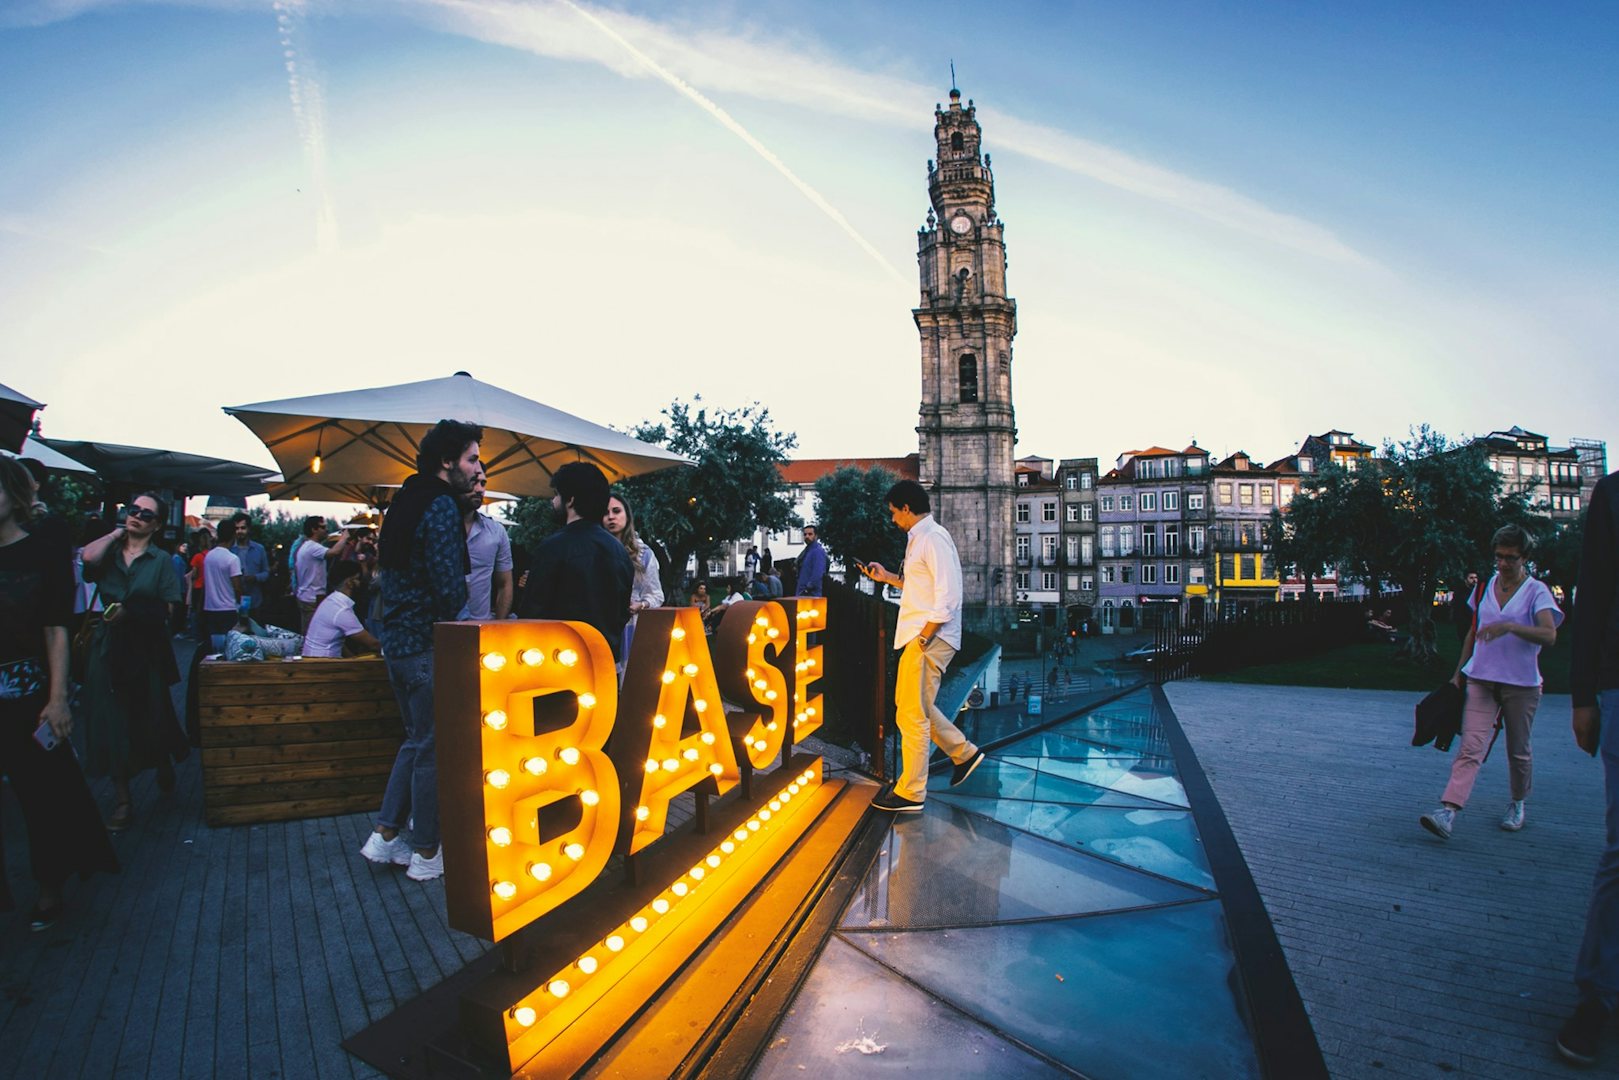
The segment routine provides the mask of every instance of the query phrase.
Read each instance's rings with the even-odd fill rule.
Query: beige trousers
[[[970,759],[978,750],[953,723],[936,708],[935,700],[943,674],[957,650],[936,637],[925,649],[919,639],[913,639],[904,646],[899,662],[895,693],[896,722],[902,746],[902,766],[894,791],[906,799],[921,801],[925,799],[930,741],[937,744],[953,762],[959,764]]]

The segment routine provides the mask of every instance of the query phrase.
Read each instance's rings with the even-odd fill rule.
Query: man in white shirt
[[[902,586],[894,646],[902,650],[895,688],[896,723],[902,743],[902,770],[892,787],[873,800],[873,808],[896,813],[921,811],[926,793],[930,741],[937,743],[954,764],[951,787],[964,782],[985,756],[934,704],[942,676],[961,644],[962,573],[958,554],[950,534],[932,518],[930,501],[925,489],[915,481],[901,479],[885,496],[894,525],[908,532],[903,572],[897,576],[877,563],[863,564],[862,571],[877,582]]]
[[[513,598],[513,563],[510,540],[506,528],[481,511],[486,491],[486,475],[480,470],[472,489],[460,498],[471,570],[467,577],[468,600],[458,618],[465,620],[503,620],[510,614]]]
[[[319,605],[308,626],[301,654],[306,657],[336,658],[342,656],[345,641],[360,650],[375,652],[381,650],[378,640],[364,628],[355,612],[354,597],[362,581],[360,564],[351,560],[339,560],[330,570],[332,590]]]
[[[203,632],[210,636],[226,634],[236,625],[243,586],[243,573],[239,559],[231,550],[236,528],[234,522],[221,522],[217,543],[207,553],[202,563],[204,601],[203,608]]]
[[[295,595],[300,608],[301,630],[305,635],[321,599],[326,594],[328,564],[333,560],[350,557],[350,546],[347,536],[329,548],[325,544],[329,531],[325,517],[311,516],[306,519],[303,530],[305,541],[297,549],[294,568]]]

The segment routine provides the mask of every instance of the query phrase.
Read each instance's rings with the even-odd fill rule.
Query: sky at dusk
[[[1615,344],[1619,339],[1619,8],[1610,3],[1018,3],[959,5],[750,2],[606,4],[567,0],[189,0],[183,3],[8,0],[0,19],[0,381],[42,401],[46,435],[153,445],[271,465],[266,450],[220,406],[449,375],[458,369],[597,422],[626,427],[696,393],[717,406],[762,402],[808,457],[912,453],[918,393],[916,230],[924,223],[934,107],[956,82],[975,103],[994,168],[1019,319],[1012,369],[1020,455],[1113,457],[1150,443],[1281,458],[1307,434],[1339,427],[1374,443],[1424,422],[1455,436],[1520,424],[1565,445],[1571,435],[1619,441]]]

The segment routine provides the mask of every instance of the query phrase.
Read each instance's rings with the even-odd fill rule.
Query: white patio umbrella
[[[282,471],[286,491],[296,490],[307,499],[316,488],[353,490],[400,484],[414,472],[418,442],[436,422],[447,417],[483,426],[481,453],[490,488],[518,495],[550,495],[553,470],[571,461],[587,461],[599,466],[611,481],[689,462],[679,455],[475,379],[463,372],[449,377],[385,387],[236,406],[225,408],[265,443]]]
[[[15,458],[30,458],[38,461],[48,470],[55,472],[67,472],[94,475],[96,470],[52,448],[31,434],[26,440],[20,452],[13,453],[8,449],[0,448],[0,452]]]

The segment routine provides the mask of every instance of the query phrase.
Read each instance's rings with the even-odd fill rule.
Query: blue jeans
[[[418,849],[436,849],[440,844],[436,780],[436,762],[434,720],[434,655],[431,651],[412,656],[386,659],[388,676],[401,712],[405,734],[387,783],[376,824],[398,831],[412,818],[412,846]]]
[[[1575,980],[1584,996],[1598,998],[1610,1011],[1619,1005],[1619,690],[1604,690],[1598,696],[1601,726],[1598,754],[1604,771],[1606,815],[1606,844],[1596,871],[1585,933],[1577,961]]]

